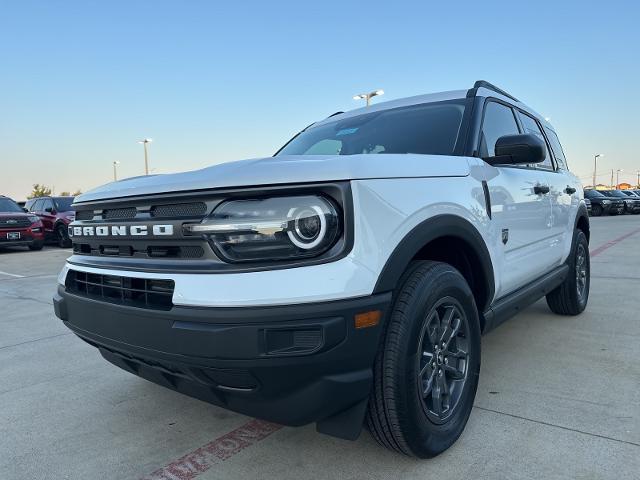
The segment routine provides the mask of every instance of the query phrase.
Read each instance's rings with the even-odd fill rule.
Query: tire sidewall
[[[417,290],[418,294],[411,298],[406,314],[410,319],[411,323],[403,339],[405,355],[399,369],[403,374],[398,380],[405,388],[398,384],[402,404],[406,415],[399,416],[402,429],[412,438],[411,447],[415,455],[422,458],[432,456],[443,451],[453,444],[462,432],[469,417],[477,389],[480,366],[480,332],[478,314],[473,296],[463,277],[454,268],[447,265],[443,271],[442,267],[434,279],[425,277]],[[467,318],[469,330],[469,353],[468,376],[460,399],[451,416],[442,424],[433,423],[424,412],[416,379],[418,374],[416,358],[421,329],[428,313],[437,301],[448,296],[455,298],[460,304]]]
[[[569,283],[571,291],[575,296],[575,301],[581,313],[586,307],[588,302],[590,289],[590,275],[591,271],[590,266],[590,255],[588,242],[586,236],[582,230],[577,229],[575,230],[570,263]],[[576,265],[578,247],[581,243],[585,252],[585,258],[587,271],[585,291],[583,297],[579,298],[577,294]]]

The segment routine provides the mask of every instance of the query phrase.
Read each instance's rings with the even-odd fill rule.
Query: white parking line
[[[0,275],[4,275],[9,276],[16,278],[26,278],[22,275],[14,274],[2,271],[0,271]]]

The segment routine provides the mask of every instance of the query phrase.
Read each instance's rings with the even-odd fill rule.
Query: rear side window
[[[546,146],[547,144],[545,138],[538,124],[535,119],[526,114],[519,112],[520,117],[525,133],[533,134],[543,141]],[[548,151],[543,162],[536,164],[535,163],[535,167],[540,167],[548,169],[553,169],[553,165],[551,161],[551,157]]]
[[[564,170],[568,170],[566,159],[561,145],[557,136],[555,132],[545,127],[545,131],[549,140],[551,147],[559,168]]]
[[[486,104],[481,134],[480,147],[480,157],[487,157],[495,156],[495,145],[498,138],[507,135],[515,135],[519,133],[519,129],[514,116],[513,110],[509,107],[497,102],[491,101]]]
[[[54,208],[53,201],[50,199],[45,199],[43,204],[42,209],[44,211],[47,209],[53,210]]]
[[[39,200],[34,201],[30,210],[34,212],[38,212],[42,211],[43,200],[41,199],[37,199]]]
[[[32,208],[35,203],[35,199],[30,199],[32,200],[28,200],[25,204],[25,208],[30,211],[34,211],[33,208]]]

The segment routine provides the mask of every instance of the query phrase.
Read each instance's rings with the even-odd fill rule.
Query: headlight
[[[230,262],[240,262],[274,260],[285,260],[318,256],[330,249],[342,235],[341,217],[332,202],[327,197],[316,195],[302,196],[276,197],[260,199],[234,200],[221,203],[203,223],[185,225],[185,234],[204,234],[223,259]]]
[[[33,224],[38,223],[40,222],[40,218],[37,216],[29,215],[31,216],[28,216],[29,221]]]
[[[607,205],[611,203],[609,200],[602,200],[603,205]]]

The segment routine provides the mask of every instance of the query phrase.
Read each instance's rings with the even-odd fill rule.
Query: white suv
[[[306,128],[272,157],[228,163],[188,173],[140,177],[109,184],[76,198],[76,221],[69,226],[74,251],[60,275],[55,312],[80,338],[97,347],[107,360],[146,379],[237,412],[288,425],[316,424],[320,432],[355,440],[365,423],[380,444],[413,457],[432,457],[449,447],[460,435],[471,412],[480,372],[480,335],[545,295],[550,308],[558,314],[575,315],[584,311],[589,293],[589,221],[579,180],[569,172],[557,135],[547,121],[509,94],[482,80],[471,89],[407,98],[333,115]]]

